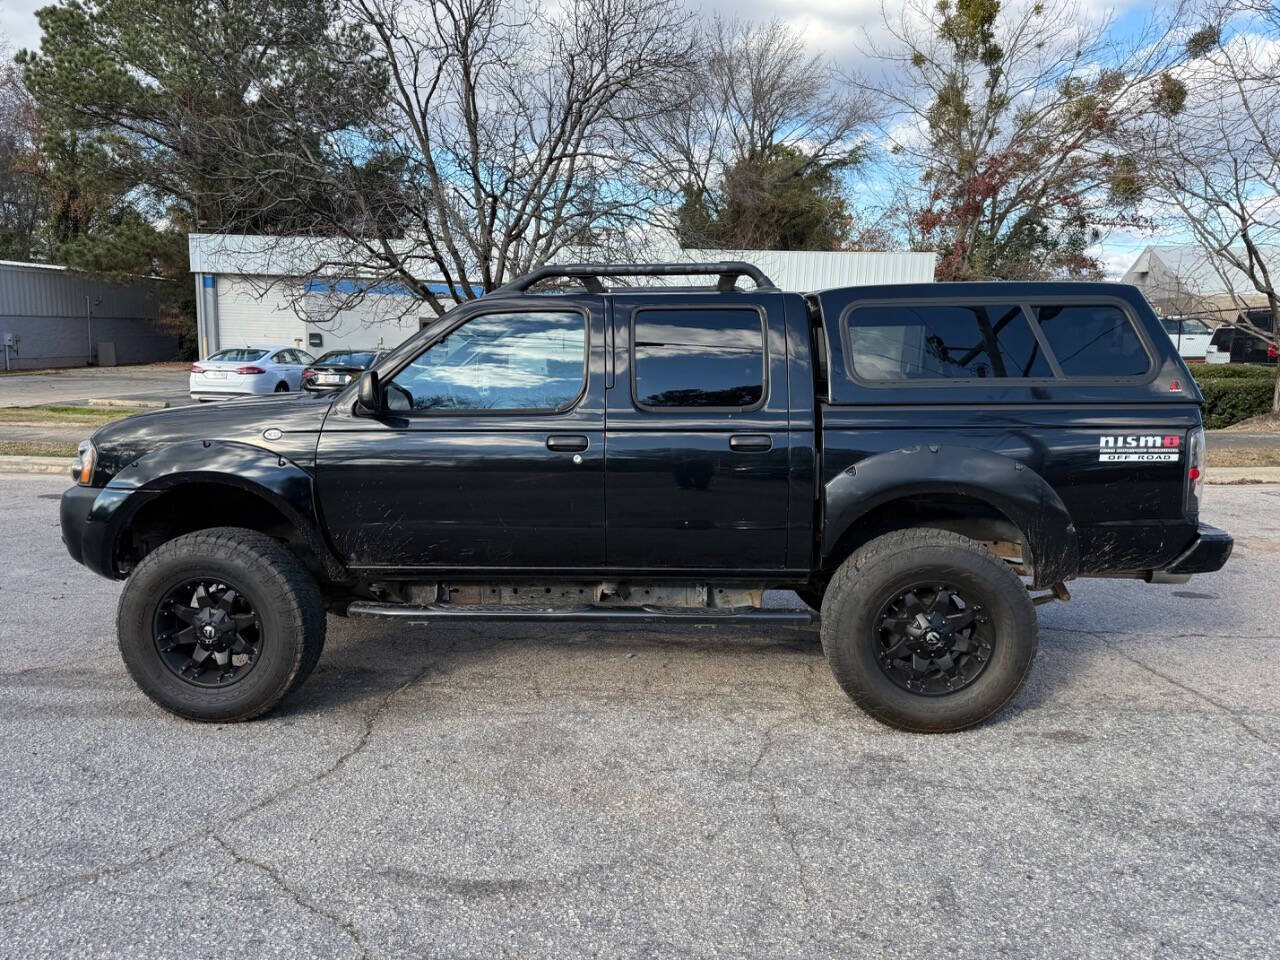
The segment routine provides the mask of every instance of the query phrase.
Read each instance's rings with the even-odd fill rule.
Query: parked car
[[[303,389],[311,393],[331,393],[339,390],[373,364],[382,354],[377,350],[352,350],[344,349],[329,351],[308,366],[302,373],[302,381]]]
[[[314,357],[296,347],[252,347],[224,349],[192,365],[190,369],[189,389],[192,399],[199,401],[219,400],[231,397],[298,391],[302,386],[302,372]]]
[[[1161,324],[1182,357],[1189,361],[1204,361],[1214,329],[1198,318],[1182,317],[1163,317]]]
[[[951,731],[981,723],[1012,700],[1029,672],[1037,645],[1036,603],[1069,599],[1068,580],[1120,576],[1167,584],[1223,567],[1233,538],[1198,521],[1205,468],[1201,393],[1142,294],[1130,285],[1070,283],[943,283],[783,293],[749,263],[546,267],[455,309],[390,352],[325,403],[271,397],[225,405],[149,412],[103,426],[83,444],[60,512],[69,554],[101,575],[125,580],[118,616],[119,646],[132,677],[157,704],[187,719],[241,721],[271,710],[314,669],[324,644],[326,612],[418,622],[481,621],[806,624],[820,617],[822,645],[838,682],[856,703],[882,722],[913,731]],[[715,275],[709,287],[606,287],[609,277]],[[764,606],[764,590],[793,588],[813,609]],[[534,292],[553,279],[560,292]]]
[[[1230,326],[1222,326],[1215,331],[1211,338],[1206,354],[1206,362],[1214,364],[1233,363],[1277,364],[1277,349],[1274,343],[1268,343],[1252,333]],[[1267,332],[1274,331],[1274,319],[1269,309],[1252,309],[1245,312],[1245,316],[1253,326]]]

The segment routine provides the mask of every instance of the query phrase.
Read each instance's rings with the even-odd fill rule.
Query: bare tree
[[[46,251],[40,232],[47,215],[48,203],[42,188],[36,146],[38,132],[34,103],[22,80],[20,71],[14,63],[7,46],[0,37],[0,258],[21,259],[42,258]]]
[[[1280,9],[1269,3],[1233,0],[1206,12],[1207,23],[1187,40],[1188,62],[1162,76],[1154,91],[1156,109],[1126,130],[1126,138],[1139,160],[1152,198],[1205,250],[1225,289],[1239,309],[1236,326],[1273,345],[1280,344]],[[1261,297],[1271,312],[1270,332],[1252,323],[1244,309]],[[1278,382],[1273,408],[1280,413],[1280,386]]]
[[[660,96],[688,66],[691,47],[687,13],[673,0],[571,0],[551,11],[516,0],[348,0],[347,14],[370,34],[390,77],[390,101],[371,105],[365,128],[319,138],[300,126],[275,155],[245,166],[245,182],[263,189],[259,171],[264,161],[274,169],[266,184],[281,209],[298,210],[297,233],[329,234],[335,241],[312,251],[312,272],[363,277],[365,288],[395,282],[440,314],[449,304],[477,297],[517,275],[570,253],[576,256],[621,244],[647,216],[652,200],[641,184],[626,132],[666,108]],[[298,244],[282,237],[278,255],[297,259]],[[349,306],[359,292],[332,303],[334,310]]]
[[[841,81],[831,62],[813,53],[800,35],[780,20],[758,23],[717,17],[697,35],[696,68],[663,93],[666,107],[637,129],[636,142],[646,155],[653,190],[667,199],[655,212],[655,221],[686,234],[699,232],[688,220],[678,223],[682,205],[695,198],[702,201],[709,219],[723,215],[730,202],[760,205],[763,195],[785,191],[789,183],[847,168],[863,157],[859,136],[873,118],[871,104]],[[732,245],[747,247],[754,245],[749,234]]]

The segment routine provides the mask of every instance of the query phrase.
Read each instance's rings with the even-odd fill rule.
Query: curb
[[[1270,466],[1260,467],[1209,467],[1206,480],[1209,485],[1258,484],[1271,484],[1280,483],[1280,467]]]
[[[113,408],[154,409],[164,409],[170,406],[169,401],[131,400],[124,398],[91,398],[87,400],[87,405]]]
[[[57,475],[62,475],[70,479],[71,463],[71,458],[58,457],[12,456],[0,456],[0,472]]]

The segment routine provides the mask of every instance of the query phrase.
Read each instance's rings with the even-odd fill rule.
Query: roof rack
[[[600,277],[647,276],[680,276],[713,275],[718,277],[716,291],[727,292],[734,290],[738,277],[747,276],[762,290],[777,290],[776,285],[757,266],[741,261],[693,263],[646,263],[617,265],[582,263],[543,266],[494,290],[493,294],[526,292],[536,284],[551,278],[578,278],[590,293],[601,293],[606,290],[600,282]]]

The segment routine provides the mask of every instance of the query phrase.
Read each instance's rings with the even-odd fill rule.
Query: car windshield
[[[266,350],[241,348],[242,349],[229,349],[217,352],[209,357],[208,361],[223,361],[240,362],[255,361],[261,359],[267,352]]]
[[[319,358],[315,365],[322,365],[345,366],[365,368],[371,364],[377,354],[373,351],[330,351]]]

